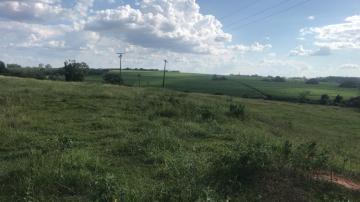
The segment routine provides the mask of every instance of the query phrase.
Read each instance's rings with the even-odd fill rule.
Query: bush
[[[323,94],[322,96],[321,94],[320,103],[321,104],[326,105],[330,104],[331,100],[330,102],[330,98],[327,94]]]
[[[104,82],[107,83],[112,84],[116,84],[120,85],[123,84],[123,81],[121,76],[119,75],[121,74],[115,73],[108,72],[110,73],[106,73],[103,77]]]
[[[82,62],[83,63],[77,63],[76,61],[72,61],[68,60],[70,61],[65,61],[64,66],[65,81],[83,81],[86,73],[89,68],[89,67],[86,63]]]
[[[213,162],[211,170],[209,174],[209,179],[216,188],[223,193],[228,194],[239,191],[243,185],[251,183],[255,180],[256,176],[267,170],[271,168],[271,153],[272,155],[271,147],[269,147],[263,143],[249,143],[247,144],[233,145],[230,150],[230,151],[222,155]]]
[[[299,95],[299,98],[298,98],[300,102],[305,103],[309,101],[308,97],[310,94],[310,92],[308,91],[304,91],[303,93],[302,91]]]
[[[318,85],[319,83],[318,79],[310,79],[305,82],[307,84]]]
[[[346,106],[351,107],[355,107],[360,108],[360,96],[358,97],[352,98],[346,102]]]
[[[336,104],[337,105],[342,103],[343,101],[343,97],[339,95],[337,95],[334,100],[334,102],[333,100],[334,104]]]
[[[244,105],[230,104],[229,109],[228,115],[229,114],[231,116],[238,118],[244,118],[245,114],[245,107]]]
[[[310,142],[312,143],[305,143],[300,145],[294,149],[291,153],[291,164],[293,168],[299,170],[307,172],[308,171],[317,171],[326,169],[328,166],[328,160],[329,158],[327,152],[319,150],[316,143],[314,142]]]
[[[4,62],[0,61],[0,74],[6,73],[7,71],[6,66]]]

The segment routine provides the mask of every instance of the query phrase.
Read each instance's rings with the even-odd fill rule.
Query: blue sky
[[[65,59],[74,59],[87,62],[92,68],[112,68],[117,66],[118,61],[114,53],[121,50],[128,53],[124,59],[125,67],[160,68],[164,58],[168,59],[170,68],[188,72],[227,74],[231,73],[311,77],[332,75],[349,76],[360,76],[360,2],[356,0],[199,0],[47,0],[1,0],[0,5],[0,59],[8,63],[16,63],[35,66],[41,63],[49,63],[56,67],[60,67]]]

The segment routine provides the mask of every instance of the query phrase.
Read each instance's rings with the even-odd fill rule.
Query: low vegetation
[[[226,201],[326,201],[330,199],[334,201],[355,201],[360,197],[358,192],[350,191],[329,183],[316,181],[312,177],[315,171],[332,171],[355,180],[360,178],[359,138],[360,112],[351,108],[285,103],[200,94],[191,94],[151,88],[130,88],[121,86],[90,83],[71,83],[4,77],[0,77],[0,201]]]

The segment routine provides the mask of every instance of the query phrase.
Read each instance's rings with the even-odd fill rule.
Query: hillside
[[[328,94],[332,100],[335,96],[340,95],[347,99],[358,96],[360,95],[360,89],[339,88],[339,83],[337,83],[332,80],[324,81],[317,85],[311,85],[307,84],[303,81],[293,79],[289,79],[285,82],[276,82],[264,81],[264,77],[240,76],[227,76],[225,80],[212,80],[213,75],[173,72],[166,72],[166,84],[168,88],[175,90],[189,92],[194,92],[215,94],[254,98],[262,98],[267,95],[279,100],[290,100],[299,98],[301,93],[308,92],[308,98],[312,100],[319,100],[322,94]],[[140,75],[140,85],[144,87],[160,87],[162,84],[163,71],[144,71],[124,70],[123,73],[125,83],[132,86],[139,86],[139,79],[138,75]],[[88,76],[86,81],[93,82],[102,82],[101,76]]]
[[[359,192],[351,191],[329,183],[312,180],[312,172],[333,170],[339,174],[355,180],[360,180],[360,113],[356,109],[314,105],[298,104],[191,93],[185,93],[154,88],[136,88],[107,85],[96,83],[70,83],[6,77],[0,76],[0,201],[112,201],[116,198],[120,201],[191,201],[211,199],[218,202],[229,198],[235,201],[326,201],[330,199],[334,201],[357,201],[360,197]],[[185,78],[178,78],[183,85],[191,83]],[[236,95],[239,89],[230,87],[231,95]],[[169,80],[168,86],[176,85]]]

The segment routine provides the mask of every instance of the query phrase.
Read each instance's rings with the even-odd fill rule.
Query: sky
[[[360,76],[360,0],[354,0],[151,0],[0,0],[0,60],[6,63],[16,63],[25,66],[37,66],[41,63],[50,64],[54,67],[61,67],[66,59],[72,59],[89,64],[91,68],[115,68],[120,65],[116,52],[126,52],[123,61],[123,66],[133,68],[162,68],[165,58],[169,61],[169,69],[185,72],[219,74],[266,75],[293,77],[344,76]]]

